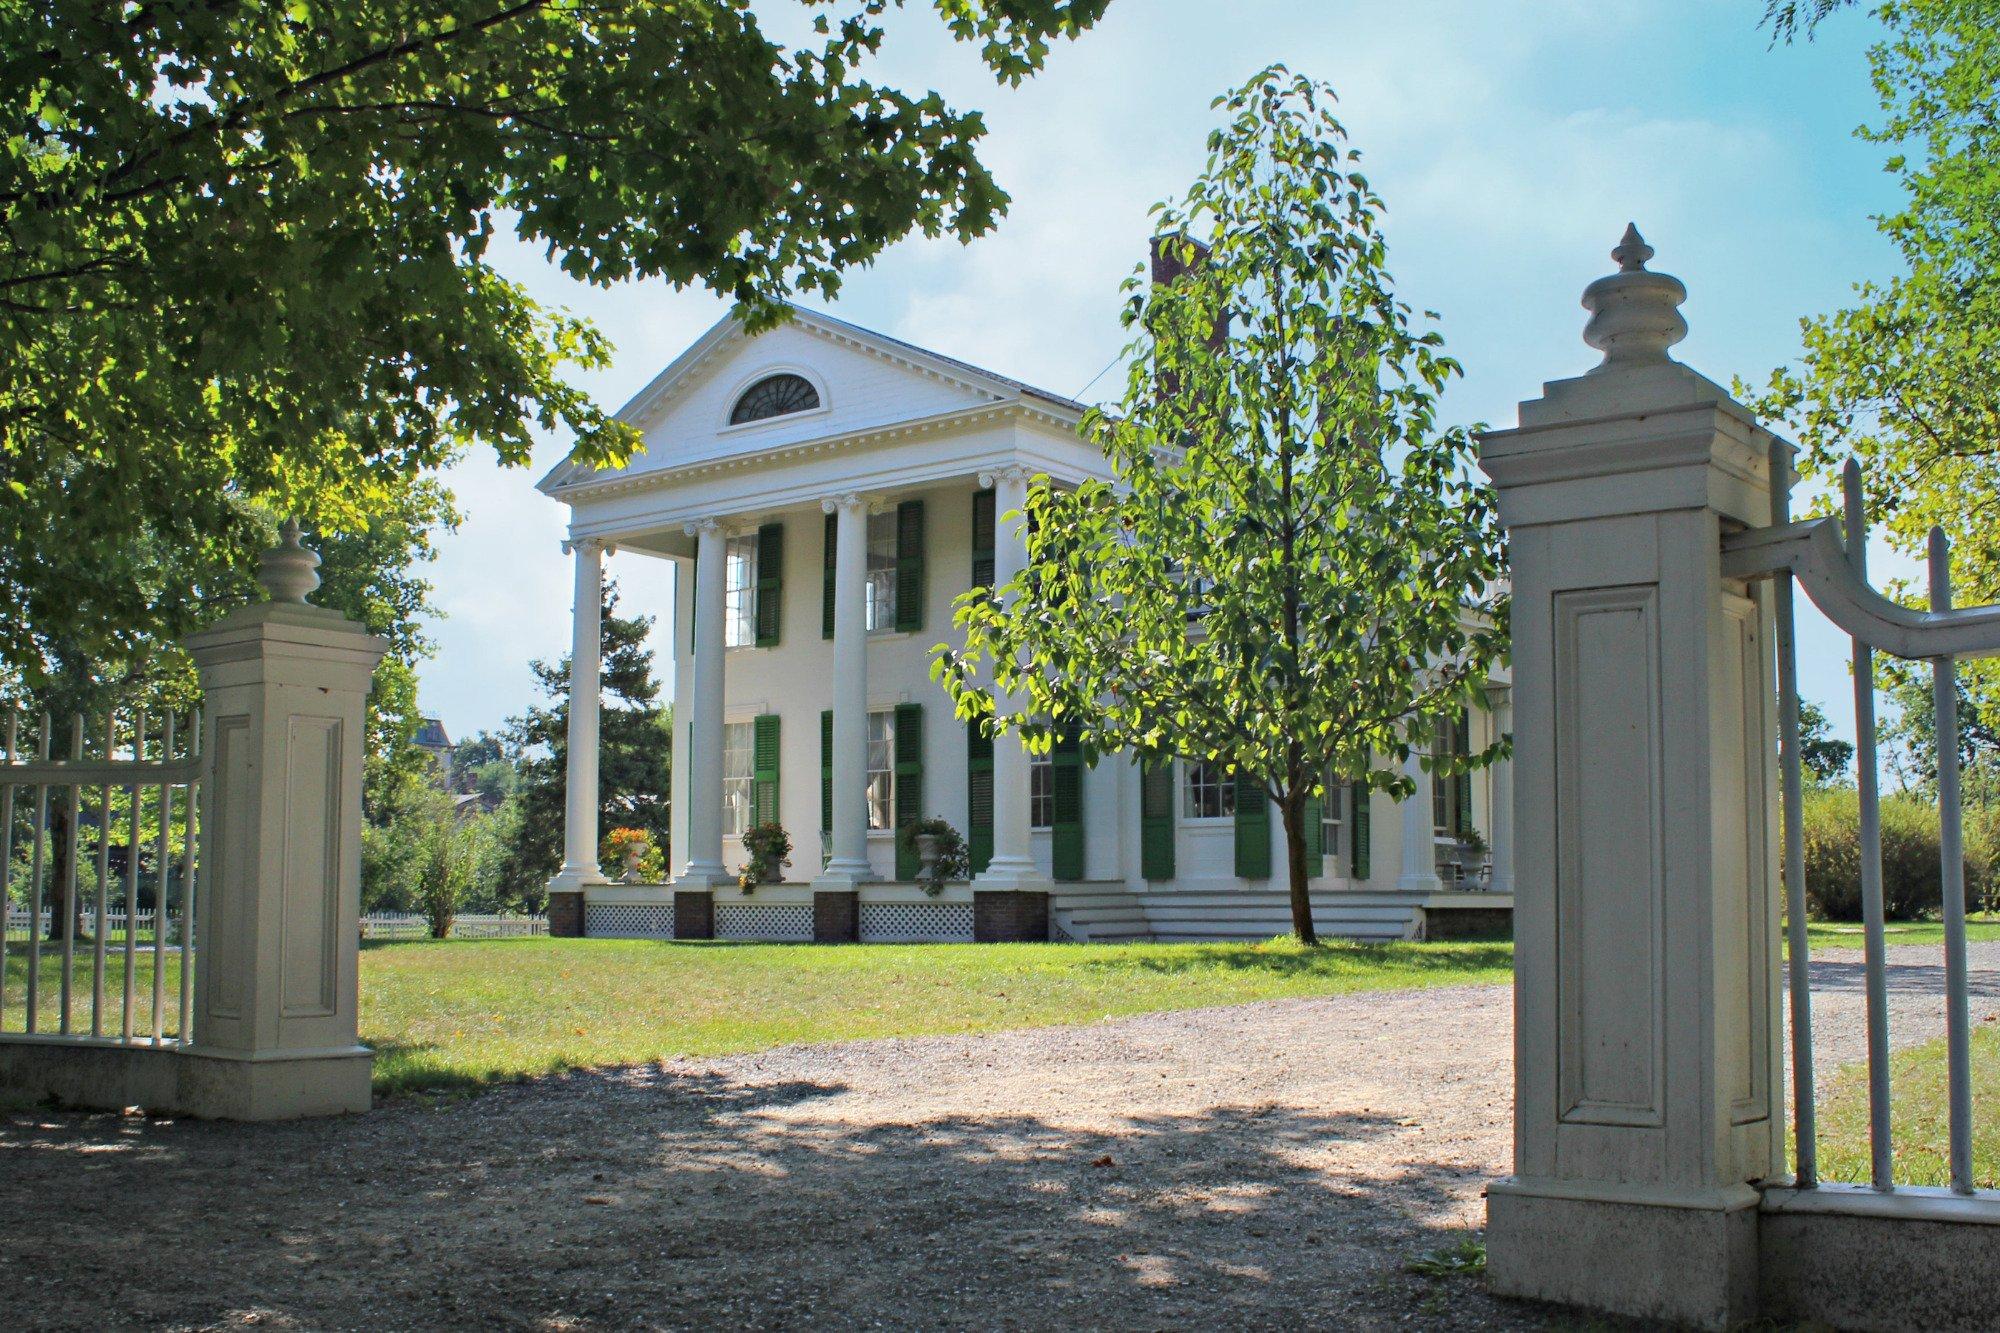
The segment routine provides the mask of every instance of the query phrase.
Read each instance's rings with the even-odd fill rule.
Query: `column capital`
[[[560,543],[562,552],[567,556],[583,552],[594,552],[606,555],[615,549],[601,538],[593,537],[567,538]]]
[[[832,515],[841,509],[862,506],[867,503],[865,497],[855,492],[845,492],[823,497],[819,503],[823,514]]]
[[[992,488],[1003,482],[1025,485],[1036,473],[1035,469],[1020,464],[1010,464],[1001,467],[984,470],[979,474],[978,480],[982,488]]]
[[[685,536],[694,537],[719,533],[722,527],[720,520],[714,517],[706,517],[689,521],[682,525]]]

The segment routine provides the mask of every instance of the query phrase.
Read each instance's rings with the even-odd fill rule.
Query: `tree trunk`
[[[47,902],[47,940],[59,943],[77,933],[77,906],[72,896],[71,824],[66,802],[51,799],[47,825],[50,874]]]
[[[1305,801],[1297,796],[1280,805],[1288,862],[1290,905],[1294,932],[1302,945],[1313,946],[1320,943],[1312,917],[1303,822]]]

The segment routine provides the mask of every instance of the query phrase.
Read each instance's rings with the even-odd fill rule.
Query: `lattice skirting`
[[[717,939],[754,940],[782,942],[812,942],[814,935],[812,906],[808,904],[717,903],[714,910],[715,934]]]
[[[972,905],[962,903],[872,903],[860,904],[859,933],[861,942],[972,942],[974,938],[974,917]]]
[[[586,904],[585,933],[589,937],[670,939],[674,937],[674,909],[670,904]]]

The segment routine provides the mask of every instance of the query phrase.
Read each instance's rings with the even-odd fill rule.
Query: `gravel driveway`
[[[0,1120],[0,1309],[13,1327],[269,1325],[306,1328],[497,1327],[1538,1328],[1564,1323],[1553,1311],[1490,1299],[1475,1280],[1409,1275],[1406,1261],[1460,1240],[1482,1220],[1481,1190],[1509,1158],[1510,992],[1481,987],[1276,1002],[984,1036],[859,1042],[560,1077],[431,1105],[405,1099],[353,1120],[253,1127],[58,1114]],[[1859,1020],[1834,957],[1816,1025],[1830,1061]],[[1977,1007],[2000,1008],[1991,971]],[[2000,967],[2000,948],[1983,945],[1977,966]],[[1925,1035],[1908,1016],[1897,1041]]]

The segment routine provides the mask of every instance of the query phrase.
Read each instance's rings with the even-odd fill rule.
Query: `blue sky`
[[[949,42],[922,0],[893,20],[878,74],[903,86],[937,87],[953,104],[983,110],[990,132],[982,155],[1015,202],[995,232],[974,243],[908,240],[848,278],[835,314],[1064,394],[1079,393],[1122,348],[1117,289],[1144,253],[1149,205],[1180,192],[1201,165],[1212,97],[1273,60],[1334,84],[1343,118],[1385,200],[1393,270],[1405,299],[1438,312],[1448,345],[1468,371],[1445,400],[1449,420],[1512,425],[1516,402],[1596,361],[1581,341],[1580,290],[1611,267],[1607,254],[1629,219],[1659,251],[1652,266],[1684,279],[1691,332],[1678,355],[1716,381],[1757,380],[1797,352],[1797,318],[1841,304],[1854,281],[1893,272],[1893,256],[1868,219],[1898,198],[1879,149],[1850,136],[1877,113],[1863,54],[1877,26],[1859,11],[1836,15],[1813,43],[1772,50],[1759,24],[1763,0],[1404,0],[1113,0],[1106,21],[1078,43],[1055,48],[1046,71],[1017,89],[998,89],[970,52]],[[567,649],[570,571],[559,549],[566,512],[532,490],[565,443],[549,437],[527,471],[469,457],[448,475],[468,517],[431,570],[442,618],[429,627],[440,651],[421,671],[424,704],[457,736],[496,724],[534,699],[528,661]],[[706,293],[647,283],[600,290],[569,281],[531,246],[502,246],[500,264],[541,300],[593,318],[617,344],[614,366],[579,380],[614,408],[720,316],[726,304]],[[1802,687],[1837,719],[1852,718],[1844,641],[1823,623],[1802,626]],[[628,555],[610,561],[628,608],[667,613],[667,566]],[[784,0],[761,0],[767,28],[783,33],[802,9]],[[1090,398],[1116,393],[1116,374],[1096,380]]]

